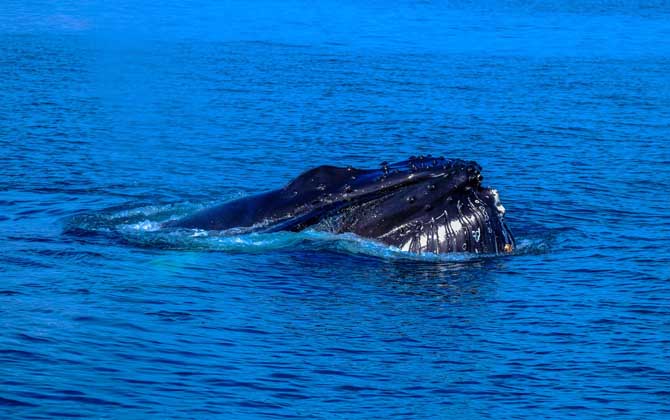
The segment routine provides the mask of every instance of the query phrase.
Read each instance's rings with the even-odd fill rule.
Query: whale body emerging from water
[[[225,230],[235,228],[249,228],[253,231],[267,232],[280,231],[299,231],[309,228],[337,233],[351,233],[387,244],[411,253],[442,253],[463,252],[497,254],[511,252],[515,246],[513,235],[504,222],[504,210],[496,190],[482,187],[481,167],[475,162],[439,157],[421,156],[391,164],[384,162],[379,169],[358,169],[350,167],[320,166],[305,172],[280,189],[232,201],[200,211],[184,218],[167,222],[163,227],[211,230]]]

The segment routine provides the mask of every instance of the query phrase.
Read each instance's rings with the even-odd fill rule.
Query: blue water
[[[268,2],[30,1],[4,0],[0,6],[0,418],[413,418],[500,419],[504,418],[661,419],[670,417],[670,213],[668,206],[670,170],[670,4],[664,1],[578,1],[332,2]],[[369,166],[427,153],[479,161],[486,183],[498,189],[520,247],[514,255],[488,258],[411,256],[352,236],[340,237],[314,232],[259,235],[165,234],[158,223],[228,199],[279,187],[301,171],[320,164]]]

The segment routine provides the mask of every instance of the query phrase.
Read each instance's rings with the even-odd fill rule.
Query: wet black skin
[[[255,231],[269,232],[282,230],[295,231],[311,228],[339,233],[349,232],[388,244],[410,252],[447,253],[451,252],[506,253],[514,250],[514,238],[503,221],[504,211],[498,200],[495,190],[481,187],[481,168],[476,162],[427,156],[414,158],[392,164],[383,163],[379,169],[363,169],[322,166],[309,170],[296,178],[283,188],[225,203],[196,213],[179,220],[166,223],[164,227],[215,230],[250,227]]]

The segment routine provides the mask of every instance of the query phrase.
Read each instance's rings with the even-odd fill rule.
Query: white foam
[[[161,229],[161,223],[156,222],[147,220],[141,222],[128,225],[124,225],[120,226],[120,229],[128,229],[132,230],[148,232],[152,232],[157,231]]]

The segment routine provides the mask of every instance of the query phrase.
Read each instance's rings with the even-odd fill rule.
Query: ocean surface
[[[0,417],[4,419],[50,418],[299,419],[528,419],[551,418],[670,419],[670,4],[666,1],[257,1],[3,1],[0,5]],[[413,256],[350,235],[338,236],[315,232],[236,235],[165,233],[158,224],[218,202],[280,187],[302,171],[321,164],[366,167],[427,153],[480,162],[486,185],[497,187],[519,246],[512,256]]]

